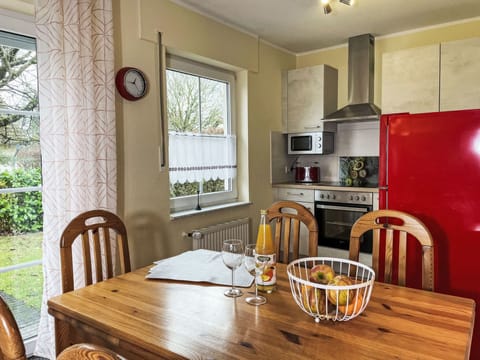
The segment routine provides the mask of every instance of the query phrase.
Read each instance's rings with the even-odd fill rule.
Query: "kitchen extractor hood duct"
[[[374,75],[374,46],[375,38],[370,34],[364,34],[349,38],[348,45],[348,105],[326,116],[324,121],[329,121],[342,122],[347,121],[378,120],[382,111],[373,103]]]

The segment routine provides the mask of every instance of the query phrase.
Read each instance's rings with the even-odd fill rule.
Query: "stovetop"
[[[353,186],[348,186],[343,182],[323,182],[311,183],[301,182],[297,182],[294,184],[301,185],[321,186],[341,187],[342,187],[347,189],[352,187]],[[377,188],[379,184],[369,184],[371,183],[363,185],[358,187],[365,188]]]

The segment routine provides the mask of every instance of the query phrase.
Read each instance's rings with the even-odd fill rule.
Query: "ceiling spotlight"
[[[323,6],[324,14],[327,15],[332,12],[332,10],[330,4],[326,4],[324,5]]]
[[[324,14],[327,15],[332,12],[332,9],[330,5],[330,0],[321,0],[322,6],[323,6]]]
[[[331,4],[332,0],[320,0],[322,6],[324,11],[324,14],[327,15],[331,13],[332,12],[332,8],[330,4]],[[339,2],[348,6],[350,6],[354,4],[355,2],[355,0],[338,0]]]

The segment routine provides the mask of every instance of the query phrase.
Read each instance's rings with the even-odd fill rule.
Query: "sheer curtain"
[[[224,136],[199,134],[169,132],[169,168],[170,182],[174,183],[178,182],[182,183],[214,179],[231,179],[235,177],[236,173],[236,137],[229,135]]]
[[[55,360],[54,324],[52,317],[47,314],[46,300],[61,293],[61,274],[59,256],[59,238],[65,226],[71,218],[83,211],[99,207],[116,213],[116,144],[114,103],[113,18],[111,0],[35,0],[40,112],[41,119],[40,138],[42,157],[44,225],[43,260],[44,278],[44,289],[39,332],[35,354]]]

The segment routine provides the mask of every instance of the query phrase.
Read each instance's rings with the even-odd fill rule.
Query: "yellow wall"
[[[134,66],[144,70],[150,82],[149,92],[145,98],[136,102],[123,101],[118,95],[116,99],[118,160],[118,193],[119,213],[125,220],[129,234],[133,268],[148,264],[157,259],[176,254],[191,247],[191,241],[182,239],[181,233],[212,224],[242,217],[250,217],[253,221],[252,233],[254,234],[260,210],[273,202],[269,171],[269,131],[282,131],[281,110],[281,70],[327,63],[339,70],[339,107],[347,103],[347,50],[346,46],[295,56],[281,51],[262,42],[257,39],[178,6],[166,0],[113,0],[115,40],[115,57],[116,69],[125,66]],[[241,106],[237,109],[239,140],[239,174],[244,180],[240,191],[244,200],[250,200],[253,204],[174,220],[170,220],[168,174],[159,170],[158,146],[160,133],[159,126],[158,55],[157,32],[162,32],[163,41],[169,51],[184,54],[225,66],[237,72],[237,81],[244,85],[248,92],[237,94]],[[468,22],[376,39],[375,102],[381,106],[381,59],[384,52],[476,36],[480,36],[480,20]],[[31,1],[15,0],[18,11],[32,13],[32,8],[24,9],[18,6]],[[4,0],[0,0],[0,7],[7,7]]]
[[[375,83],[374,96],[375,102],[381,109],[381,84],[382,54],[388,52],[425,45],[437,44],[442,42],[451,41],[473,37],[480,37],[480,21],[477,17],[476,20],[456,23],[452,23],[448,25],[440,26],[388,36],[376,38],[375,43]],[[322,50],[315,52],[298,55],[296,67],[300,68],[320,64],[327,64],[338,69],[338,108],[342,107],[347,104],[348,98],[348,50],[346,44],[345,46]]]
[[[150,88],[146,97],[136,102],[128,102],[117,96],[116,107],[118,126],[119,212],[125,220],[129,234],[133,267],[145,265],[153,261],[191,248],[191,241],[182,239],[182,232],[209,225],[242,217],[250,217],[253,221],[253,234],[259,217],[259,211],[273,202],[269,171],[269,133],[271,129],[281,130],[281,70],[295,67],[295,56],[278,50],[245,33],[240,32],[180,7],[166,0],[114,0],[115,60],[117,69],[123,66],[134,66],[143,70],[150,82]],[[245,179],[241,191],[244,200],[250,200],[253,204],[179,219],[170,220],[169,205],[169,185],[167,171],[159,171],[158,145],[159,141],[159,109],[157,32],[162,32],[162,40],[168,51],[193,55],[200,59],[210,59],[213,63],[222,64],[236,71],[238,81],[247,87],[248,92],[237,94],[241,105],[238,109],[239,153],[239,174]]]
[[[3,9],[9,10],[28,15],[34,15],[34,0],[0,0],[0,8]]]

